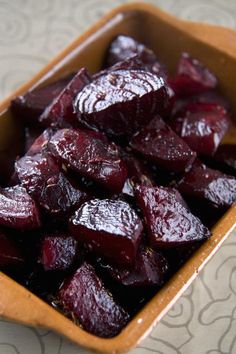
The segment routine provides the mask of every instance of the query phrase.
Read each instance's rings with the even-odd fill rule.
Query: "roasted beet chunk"
[[[4,269],[12,267],[18,267],[23,265],[24,264],[24,260],[19,249],[14,243],[6,234],[1,231],[0,232],[0,269]]]
[[[108,259],[113,264],[128,264],[134,261],[139,243],[141,239],[142,229],[143,229],[141,221],[134,210],[126,202],[119,200],[111,200],[105,199],[103,200],[95,199],[85,203],[75,212],[70,221],[70,230],[79,241],[85,244],[93,251]]]
[[[219,146],[219,147],[216,152],[212,157],[213,163],[215,166],[226,173],[233,174],[236,178],[236,145],[230,144],[226,144]]]
[[[137,131],[139,128],[147,123],[155,113],[160,113],[164,111],[168,103],[168,98],[166,88],[163,79],[156,76],[151,73],[139,70],[118,70],[101,76],[91,84],[86,86],[77,96],[75,102],[75,108],[78,112],[79,118],[85,125],[96,129],[104,131],[108,134],[117,137],[121,136],[126,137]]]
[[[59,292],[59,300],[64,310],[72,313],[73,317],[78,320],[79,324],[86,330],[91,333],[103,337],[112,337],[118,334],[126,324],[128,322],[129,316],[121,306],[116,303],[112,295],[104,286],[102,282],[96,274],[94,268],[87,263],[83,263],[81,267],[79,267],[72,277],[64,282]]]
[[[35,122],[38,122],[38,118],[46,108],[60,93],[65,87],[71,79],[71,75],[68,77],[64,78],[46,86],[41,88],[37,88],[27,93],[23,96],[20,96],[14,99],[11,104],[11,109],[17,118],[22,118],[28,122],[26,123],[35,125]]]
[[[46,212],[54,214],[60,214],[69,212],[82,204],[87,198],[86,194],[73,186],[63,173],[60,171],[59,167],[50,156],[40,154],[36,154],[32,156],[25,156],[18,160],[15,165],[15,169],[22,184],[27,190],[28,192]]]
[[[65,270],[69,269],[75,260],[77,253],[77,248],[78,250],[77,243],[78,243],[74,238],[69,235],[65,234],[54,234],[52,235],[46,235],[42,241],[41,252],[41,262],[45,270]]]
[[[175,193],[170,192],[170,188],[158,187],[137,186],[136,193],[137,201],[142,211],[145,218],[146,226],[148,231],[151,244],[154,248],[165,247],[171,247],[199,241],[203,240],[210,236],[210,231],[202,224],[200,220],[191,213],[176,197]]]
[[[76,118],[76,114],[74,112],[73,105],[73,101],[76,95],[80,92],[83,87],[90,83],[91,80],[88,73],[86,69],[82,68],[72,79],[59,95],[53,101],[44,111],[39,118],[40,123],[46,126],[50,126],[58,128],[73,127],[78,126],[78,122]]]
[[[177,70],[177,74],[174,78],[170,80],[169,84],[178,96],[188,96],[200,93],[215,88],[217,84],[217,80],[214,74],[200,62],[196,59],[192,58],[189,54],[183,52],[179,61]]]
[[[64,129],[59,131],[50,139],[48,146],[54,157],[60,162],[64,163],[67,167],[72,169],[81,175],[87,177],[103,186],[105,188],[111,191],[120,192],[124,184],[126,177],[126,169],[125,165],[119,156],[119,152],[118,149],[114,143],[109,143],[105,136],[101,133],[78,130]]]
[[[130,145],[134,151],[141,153],[144,157],[162,167],[170,171],[177,172],[183,171],[187,169],[192,163],[196,157],[196,155],[181,138],[175,134],[169,126],[157,115],[151,122],[132,138]]]
[[[0,225],[21,230],[29,230],[37,228],[40,226],[40,219],[39,212],[32,198],[27,194],[26,189],[18,185],[4,189],[0,189]]]
[[[178,189],[182,193],[187,197],[196,199],[203,202],[212,207],[220,209],[225,209],[232,205],[236,200],[236,180],[233,176],[226,175],[219,171],[209,168],[205,165],[198,161],[194,163],[194,164],[189,172],[184,175],[183,179],[179,182]]]
[[[230,124],[230,120],[226,110],[221,106],[215,104],[201,103],[191,103],[186,106],[179,112],[171,122],[171,127],[175,130],[178,135],[182,137],[191,148],[199,154],[208,156],[214,154],[228,129]]]
[[[143,44],[128,36],[120,35],[112,41],[108,50],[106,64],[108,66],[110,66],[127,59],[135,55],[138,55],[146,70],[164,78],[167,76],[167,71],[164,65],[159,62],[156,56],[152,50],[148,48]]]
[[[168,265],[167,261],[161,252],[157,252],[150,248],[142,245],[137,253],[133,267],[115,267],[107,264],[105,267],[106,271],[118,282],[125,286],[134,287],[145,287],[162,286],[164,282],[168,269]]]

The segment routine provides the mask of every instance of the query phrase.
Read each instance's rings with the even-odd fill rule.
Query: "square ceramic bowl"
[[[145,43],[153,49],[161,60],[168,65],[170,72],[174,70],[181,51],[186,51],[202,61],[216,73],[219,79],[221,89],[229,100],[232,106],[233,113],[236,113],[235,87],[236,83],[236,32],[218,27],[181,21],[164,13],[152,5],[132,3],[115,9],[88,30],[61,53],[30,81],[21,87],[3,102],[0,106],[1,117],[0,122],[0,165],[7,153],[10,162],[15,158],[22,134],[22,126],[11,115],[8,109],[11,99],[17,95],[22,94],[33,87],[45,84],[79,68],[85,65],[92,73],[101,67],[106,49],[111,39],[118,34],[125,34],[130,35]],[[5,318],[29,325],[46,327],[57,332],[85,348],[105,353],[119,353],[127,351],[137,345],[151,330],[170,308],[222,244],[234,227],[236,222],[236,206],[233,206],[213,228],[213,236],[207,241],[202,246],[157,294],[136,316],[122,331],[119,335],[111,339],[103,339],[90,334],[85,331],[37,297],[2,273],[0,273],[0,315]],[[233,126],[226,138],[227,142],[236,143],[236,130]]]

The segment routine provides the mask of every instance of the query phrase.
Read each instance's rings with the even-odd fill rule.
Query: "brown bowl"
[[[194,23],[185,22],[168,15],[152,5],[134,3],[119,7],[112,11],[76,40],[53,60],[31,80],[2,102],[0,106],[0,112],[4,111],[0,120],[0,162],[6,153],[10,160],[14,158],[21,138],[22,127],[11,115],[8,109],[11,99],[17,95],[22,94],[36,85],[42,85],[78,68],[85,66],[93,72],[99,69],[103,61],[105,51],[110,40],[117,34],[128,34],[145,43],[156,51],[160,59],[167,64],[171,72],[175,67],[178,57],[182,51],[187,51],[201,60],[217,74],[220,83],[220,87],[231,103],[233,112],[236,113],[235,87],[236,81],[236,32],[224,28]],[[152,329],[191,283],[200,271],[219,248],[224,240],[228,237],[236,222],[236,206],[233,206],[213,228],[213,235],[170,280],[157,294],[133,319],[119,335],[111,339],[103,339],[90,334],[85,331],[27,290],[2,273],[0,273],[0,315],[5,318],[29,325],[46,327],[59,333],[81,346],[104,353],[119,353],[127,351],[137,345]],[[236,131],[233,126],[226,139],[227,142],[236,142]]]

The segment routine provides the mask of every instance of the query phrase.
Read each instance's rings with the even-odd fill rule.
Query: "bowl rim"
[[[236,206],[232,206],[223,216],[213,229],[213,234],[211,238],[205,242],[171,279],[136,315],[116,337],[109,339],[100,338],[85,331],[50,306],[39,298],[7,276],[0,272],[0,314],[2,317],[21,322],[26,324],[44,326],[51,329],[68,338],[74,342],[91,350],[99,351],[103,353],[118,353],[125,352],[136,346],[153,328],[156,324],[167,312],[192,282],[200,271],[214,254],[233,229],[236,223]],[[178,19],[166,13],[155,6],[150,4],[138,3],[131,3],[122,5],[114,9],[104,16],[63,50],[30,80],[16,90],[1,102],[0,107],[0,112],[6,110],[12,99],[33,87],[43,78],[56,67],[65,63],[65,59],[77,50],[80,45],[118,15],[122,14],[124,16],[133,11],[144,14],[154,14],[160,20],[164,21],[168,24],[177,28],[182,31],[185,31],[191,27],[193,30],[190,36],[209,45],[222,51],[236,60],[236,53],[228,46],[229,42],[219,48],[216,40],[209,43],[209,36],[201,37],[198,30],[200,25],[202,31],[206,31],[206,27],[214,35],[220,31],[236,38],[236,32],[230,29],[220,28],[217,26],[192,23]],[[34,311],[28,315],[24,313],[25,306],[33,306]],[[11,301],[14,306],[8,306]],[[46,313],[49,318],[45,319]]]

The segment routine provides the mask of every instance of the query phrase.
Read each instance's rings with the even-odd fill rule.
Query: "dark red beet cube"
[[[216,152],[212,157],[213,162],[215,166],[226,173],[233,174],[236,178],[236,145],[232,144],[223,144],[225,145],[220,145]]]
[[[127,174],[125,165],[119,155],[119,151],[117,147],[114,143],[110,143],[103,134],[97,132],[67,129],[63,129],[58,131],[50,140],[48,146],[51,152],[57,161],[64,164],[81,175],[87,177],[103,186],[105,188],[111,191],[120,192],[124,184]]]
[[[120,200],[98,199],[94,199],[83,204],[75,213],[71,218],[70,223],[70,229],[72,233],[80,242],[86,244],[89,249],[108,259],[111,264],[129,264],[134,261],[141,238],[143,228],[142,223],[136,212],[132,209],[128,203]]]
[[[85,86],[91,82],[91,79],[86,69],[82,68],[72,79],[63,90],[44,111],[39,117],[39,121],[45,126],[49,126],[59,128],[74,127],[78,127],[78,122],[74,110],[73,105],[73,101],[75,97],[82,89]]]
[[[88,127],[104,131],[108,134],[117,137],[126,137],[131,135],[137,131],[140,127],[148,123],[154,114],[164,112],[168,103],[168,97],[165,85],[163,79],[158,77],[152,73],[139,70],[117,70],[101,76],[83,89],[77,96],[75,102],[75,108],[78,113],[79,120]]]
[[[151,72],[166,79],[167,75],[167,71],[165,66],[159,62],[156,56],[152,50],[148,48],[143,44],[137,41],[133,38],[128,36],[123,35],[119,35],[112,41],[108,49],[106,64],[107,66],[111,66],[123,61],[135,55],[138,55],[146,70]]]
[[[72,277],[66,280],[63,284],[59,292],[59,301],[65,311],[70,312],[83,328],[92,334],[107,338],[115,336],[119,333],[129,320],[129,316],[125,311],[114,299],[112,295],[104,286],[102,282],[95,272],[94,268],[89,263],[83,263],[77,270]]]
[[[170,188],[158,187],[137,186],[136,193],[137,202],[143,213],[151,244],[156,249],[163,247],[174,247],[180,245],[197,242],[205,239],[210,236],[210,231],[202,224],[200,220],[189,211],[176,197],[175,193],[170,192]]]
[[[26,189],[18,185],[0,190],[0,225],[24,231],[38,228],[40,225],[40,217],[39,212],[34,201],[28,194],[26,191]]]
[[[16,245],[6,234],[1,231],[0,232],[0,269],[3,269],[15,267],[21,267],[24,263],[24,258],[23,258],[19,249]]]
[[[41,133],[32,143],[26,153],[26,155],[34,155],[40,153],[44,150],[46,150],[47,143],[54,133],[54,131],[50,128],[48,128]]]
[[[180,137],[195,151],[199,154],[210,156],[215,153],[220,143],[228,129],[230,124],[230,120],[229,116],[224,108],[215,104],[201,103],[192,103],[185,106],[175,117],[171,122],[171,126]]]
[[[22,185],[26,188],[28,192],[46,212],[53,214],[61,214],[68,213],[82,204],[87,198],[86,194],[73,186],[63,173],[60,171],[59,167],[50,156],[40,154],[36,154],[32,156],[25,156],[16,161],[15,168]]]
[[[219,209],[225,209],[231,206],[236,200],[236,179],[217,170],[212,169],[200,162],[196,161],[189,172],[184,175],[183,179],[179,182],[178,187],[179,191],[185,195],[186,197],[201,201],[205,203],[209,206]]]
[[[50,234],[45,236],[42,242],[41,251],[41,263],[45,270],[65,270],[69,269],[74,262],[78,255],[78,242],[74,238],[69,235],[65,234]]]
[[[138,133],[134,135],[130,143],[133,150],[143,155],[145,158],[170,171],[176,172],[180,172],[185,170],[192,164],[196,157],[196,155],[180,137],[176,135],[168,125],[158,116],[157,116],[145,127]]]
[[[184,96],[188,96],[196,94],[213,89],[217,86],[217,79],[213,73],[200,62],[196,59],[191,57],[188,53],[182,53],[181,57],[178,64],[177,73],[175,77],[169,80],[170,85],[177,95],[181,97]]]
[[[35,125],[36,122],[38,122],[38,118],[46,108],[60,93],[65,87],[71,79],[71,75],[67,77],[59,80],[53,83],[48,85],[41,88],[37,88],[25,94],[24,96],[20,96],[14,99],[11,103],[11,109],[14,114],[17,118],[21,118],[25,120],[29,124]]]
[[[143,287],[162,286],[164,282],[168,269],[168,264],[166,259],[163,254],[143,245],[138,251],[136,256],[134,265],[131,267],[115,267],[107,264],[105,267],[106,270],[110,275],[113,278],[118,282],[125,286],[134,287]]]

